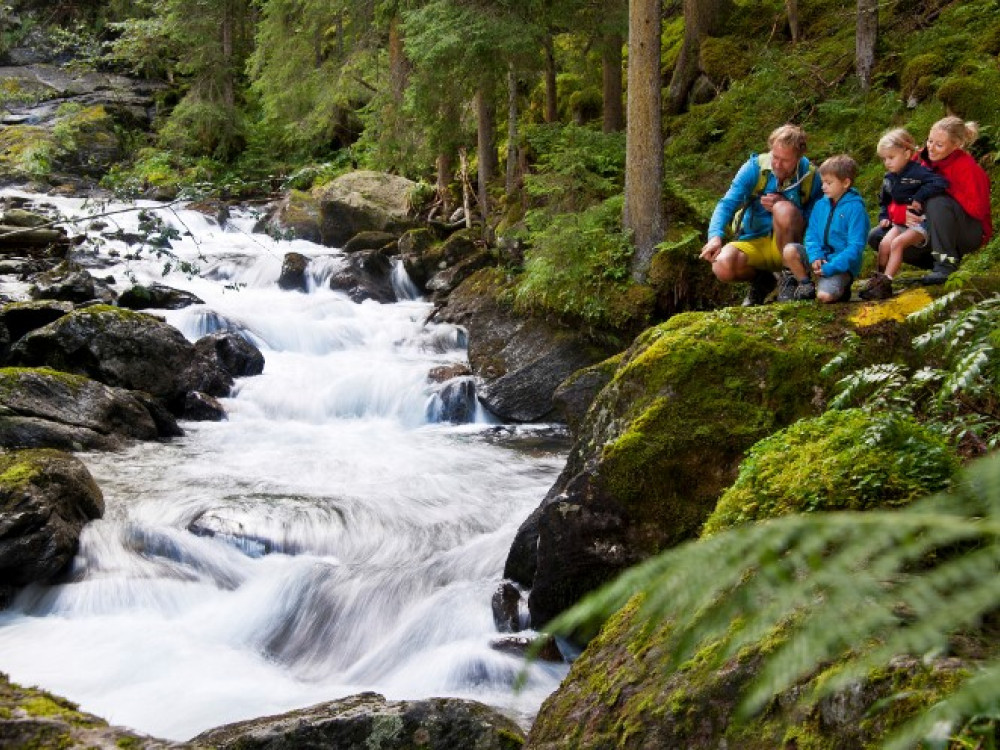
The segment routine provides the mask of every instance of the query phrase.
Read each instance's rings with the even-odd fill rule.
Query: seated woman
[[[920,154],[921,161],[948,180],[949,186],[944,194],[929,199],[923,216],[907,213],[907,226],[918,226],[926,222],[929,241],[925,245],[907,247],[902,258],[905,263],[932,271],[921,279],[924,284],[942,284],[957,267],[962,257],[988,242],[992,234],[989,178],[985,172],[965,148],[978,137],[977,123],[964,121],[958,117],[950,116],[937,121],[931,128],[924,148]],[[869,235],[869,244],[877,250],[886,229],[877,226]]]

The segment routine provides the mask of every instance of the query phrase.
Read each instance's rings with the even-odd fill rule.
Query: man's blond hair
[[[805,132],[801,127],[791,124],[785,124],[773,130],[768,139],[768,148],[770,149],[777,145],[787,146],[793,148],[800,156],[804,155],[806,148],[806,136]]]

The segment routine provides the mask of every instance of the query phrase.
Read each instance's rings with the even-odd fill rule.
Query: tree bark
[[[518,169],[518,120],[517,77],[512,62],[508,66],[507,84],[508,88],[508,129],[505,191],[509,200],[516,192],[519,178]]]
[[[441,204],[443,217],[446,221],[451,213],[451,198],[449,187],[452,177],[452,158],[450,154],[441,151],[436,160],[436,194]]]
[[[798,0],[785,0],[788,23],[792,41],[797,44],[801,39],[801,30],[798,12]]]
[[[622,51],[623,41],[620,34],[609,34],[602,40],[603,104],[603,121],[602,126],[603,132],[608,133],[621,131],[624,126],[624,114],[622,96]]]
[[[495,108],[489,93],[480,87],[476,95],[477,133],[478,189],[478,196],[481,214],[484,222],[484,231],[488,223],[489,207],[488,185],[496,173],[498,166],[498,159],[496,151],[495,128]]]
[[[679,114],[685,110],[689,93],[699,73],[699,55],[702,38],[717,31],[729,10],[732,0],[684,0],[683,7],[685,27],[681,50],[669,85],[667,109],[670,114]]]
[[[661,33],[661,0],[629,0],[629,35],[625,189],[623,227],[632,232],[635,251],[631,265],[631,278],[640,283],[645,281],[656,245],[664,238],[664,223],[661,198],[663,168],[661,117],[660,37]]]
[[[856,73],[862,89],[866,91],[870,88],[872,72],[874,67],[876,47],[878,36],[878,0],[858,0],[857,7],[856,52]]]
[[[544,121],[549,124],[558,121],[557,76],[553,38],[550,33],[545,40],[545,72],[544,76],[545,90],[545,102]]]
[[[388,50],[389,64],[390,90],[393,101],[397,104],[402,103],[409,76],[409,66],[405,56],[403,37],[399,27],[399,15],[394,15],[390,21]]]

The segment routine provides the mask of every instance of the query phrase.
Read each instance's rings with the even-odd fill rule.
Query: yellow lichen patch
[[[850,318],[851,322],[860,327],[867,327],[889,320],[901,322],[909,315],[929,305],[933,300],[925,288],[920,288],[908,290],[893,298],[883,301],[863,304],[855,315]]]

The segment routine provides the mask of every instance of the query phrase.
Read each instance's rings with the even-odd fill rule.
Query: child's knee
[[[827,304],[837,302],[839,298],[839,295],[834,295],[826,291],[818,291],[816,297],[819,302]]]

